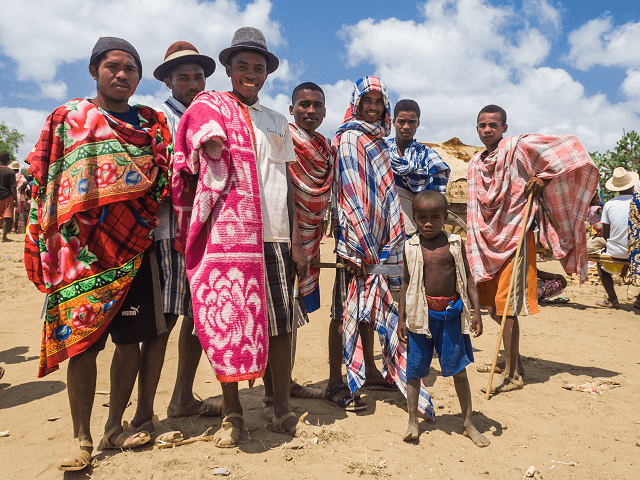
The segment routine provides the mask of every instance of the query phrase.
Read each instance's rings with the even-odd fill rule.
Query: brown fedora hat
[[[156,68],[153,74],[158,81],[163,81],[169,71],[179,64],[190,63],[197,63],[201,65],[203,69],[205,77],[209,77],[215,71],[216,65],[214,58],[199,54],[198,50],[191,44],[185,41],[177,41],[169,47],[165,55],[164,62]]]
[[[258,29],[251,27],[242,27],[235,32],[231,43],[231,47],[227,48],[220,52],[219,57],[220,64],[229,65],[229,58],[234,52],[244,50],[252,50],[262,54],[267,58],[267,75],[272,73],[279,67],[279,59],[272,53],[268,51],[266,40],[262,32]]]

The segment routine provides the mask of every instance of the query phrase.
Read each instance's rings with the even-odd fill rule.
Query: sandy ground
[[[638,336],[640,317],[627,301],[619,312],[595,308],[594,301],[603,297],[601,285],[570,285],[567,292],[573,302],[560,306],[543,306],[539,315],[523,319],[521,341],[526,370],[525,389],[486,400],[480,389],[488,380],[488,375],[477,372],[474,366],[468,368],[477,427],[491,439],[491,446],[481,450],[462,435],[460,410],[451,379],[440,378],[437,362],[426,382],[438,411],[435,424],[422,420],[420,443],[411,445],[401,441],[408,422],[404,398],[398,393],[365,391],[369,408],[361,414],[348,414],[324,400],[291,400],[296,413],[308,412],[311,423],[325,425],[328,431],[316,445],[288,445],[292,437],[268,431],[261,416],[263,387],[259,381],[253,389],[240,385],[248,432],[238,448],[224,450],[202,442],[166,450],[144,447],[135,451],[94,451],[93,465],[84,471],[64,474],[54,466],[70,448],[72,429],[65,384],[67,364],[43,379],[36,379],[41,330],[40,314],[45,297],[25,278],[20,237],[14,234],[15,243],[0,243],[0,362],[7,370],[0,384],[0,432],[8,431],[10,436],[0,438],[0,479],[139,479],[212,478],[216,467],[225,467],[233,478],[256,479],[400,478],[409,479],[520,479],[531,466],[537,468],[536,479],[640,479],[640,378]],[[311,323],[299,330],[299,346],[294,376],[298,381],[324,388],[328,377],[327,334],[333,276],[327,269],[321,276],[322,308],[311,315]],[[190,437],[220,426],[221,418],[166,419],[166,410],[176,375],[178,327],[171,335],[165,364],[155,402],[156,411],[162,421]],[[499,329],[485,314],[485,335],[473,341],[477,366],[491,361]],[[195,392],[218,403],[221,389],[204,357],[195,380]],[[561,389],[563,382],[581,384],[595,377],[619,380],[621,387],[604,391],[603,396]],[[92,422],[95,445],[100,441],[107,415],[107,395],[96,393]],[[113,349],[111,345],[99,357],[98,392],[109,390],[108,372]],[[322,247],[323,261],[331,261],[332,239],[325,239]],[[621,300],[639,293],[637,288],[617,287]],[[561,272],[558,261],[541,264],[540,268]],[[137,396],[135,392],[124,419],[132,419]]]

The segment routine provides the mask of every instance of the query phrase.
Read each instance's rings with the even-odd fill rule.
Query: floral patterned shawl
[[[37,144],[25,161],[30,164],[29,172],[34,176],[32,202],[25,246],[25,265],[29,279],[43,292],[48,293],[38,376],[43,376],[57,369],[60,362],[84,351],[100,337],[118,310],[139,267],[143,253],[151,244],[156,225],[159,202],[169,194],[167,145],[170,141],[170,135],[163,117],[148,107],[136,106],[141,126],[136,128],[117,119],[87,100],[74,99],[54,111],[47,119]]]

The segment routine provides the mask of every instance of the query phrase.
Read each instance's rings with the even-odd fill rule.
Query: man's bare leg
[[[388,385],[388,383],[381,373],[375,363],[374,354],[374,330],[369,325],[363,324],[359,324],[359,331],[361,336],[365,368],[366,380],[363,386],[372,385]]]
[[[472,404],[470,387],[465,369],[464,369],[454,375],[454,384],[461,408],[464,421],[463,422],[464,430],[463,434],[471,439],[476,446],[485,447],[491,442],[486,437],[479,432],[472,421]]]
[[[200,407],[193,395],[193,384],[201,356],[203,350],[199,338],[195,335],[193,335],[194,321],[192,317],[183,317],[178,346],[178,365],[176,381],[171,401],[171,403],[177,407],[185,407],[191,404],[195,407],[188,414],[197,414]]]
[[[407,407],[409,415],[409,419],[407,431],[403,437],[403,441],[414,441],[419,439],[419,432],[418,405],[420,389],[420,379],[412,380],[407,381]]]
[[[67,385],[68,395],[73,426],[74,438],[76,438],[81,442],[88,442],[92,445],[92,439],[90,429],[90,420],[95,393],[97,373],[96,360],[98,352],[86,351],[70,358],[67,373]],[[91,453],[94,447],[84,446],[80,448]]]
[[[517,316],[507,316],[503,334],[503,341],[506,363],[504,373],[493,378],[492,390],[495,393],[504,392],[519,389],[523,387],[523,381],[520,373],[521,361],[519,353],[519,324]],[[499,323],[501,323],[501,316],[494,315],[493,318]]]
[[[236,414],[243,415],[243,409],[239,399],[238,382],[231,382],[229,383],[221,383],[223,398],[223,415],[227,416],[231,414]],[[239,418],[235,417],[227,420],[229,422],[235,427],[242,429],[244,422]]]
[[[613,279],[612,275],[602,269],[602,266],[598,263],[597,268],[601,282],[606,292],[609,304],[613,306],[620,306],[619,301],[617,295],[615,291]]]
[[[105,428],[105,433],[122,425],[122,417],[129,401],[138,374],[140,363],[140,352],[139,345],[136,343],[127,345],[117,345],[114,354],[111,366],[110,377],[110,393],[109,416]],[[118,430],[112,434],[111,440],[117,437],[121,432]]]
[[[272,336],[269,337],[268,366],[269,376],[265,375],[265,391],[268,396],[272,395],[274,403],[274,412],[275,418],[280,418],[292,411],[289,402],[290,396],[291,374],[291,333],[282,335]],[[283,427],[288,430],[297,424],[297,418],[291,417],[284,422]],[[271,390],[266,386],[270,378]]]
[[[330,389],[344,382],[342,372],[343,356],[342,333],[342,319],[337,320],[331,319],[329,327],[328,346],[330,375],[327,388]]]
[[[12,224],[12,219],[10,218],[3,218],[3,230],[2,241],[4,242],[9,241],[13,241],[7,237],[8,233],[10,233]]]
[[[164,361],[168,339],[170,332],[166,332],[150,342],[143,343],[141,351],[141,356],[138,380],[138,400],[135,414],[131,424],[134,428],[152,420],[154,413],[153,405]]]

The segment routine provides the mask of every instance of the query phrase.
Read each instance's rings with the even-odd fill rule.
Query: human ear
[[[90,74],[94,80],[97,80],[97,71],[93,65],[90,65],[89,68]]]
[[[290,105],[289,108],[289,114],[292,115],[293,115],[293,105]]]

